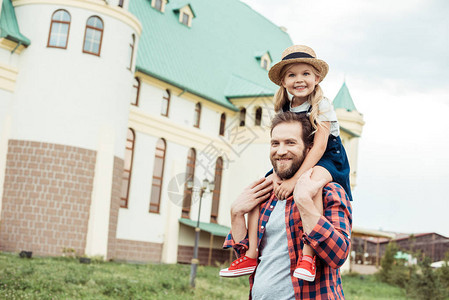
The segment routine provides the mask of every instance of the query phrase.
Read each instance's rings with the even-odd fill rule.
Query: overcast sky
[[[325,95],[332,100],[345,80],[358,111],[362,113],[366,122],[359,145],[358,173],[353,205],[354,226],[370,229],[410,233],[436,232],[449,237],[449,32],[449,0],[382,0],[370,1],[348,0],[339,1],[309,0],[243,0],[249,5],[277,25],[286,27],[294,43],[311,46],[320,58],[325,60],[330,66],[330,72],[322,84]]]

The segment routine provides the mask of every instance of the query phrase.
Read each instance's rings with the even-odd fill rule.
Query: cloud
[[[443,190],[449,181],[449,133],[449,56],[446,51],[449,47],[449,0],[385,0],[367,1],[347,0],[331,1],[317,0],[313,1],[299,0],[244,0],[252,7],[275,23],[286,27],[294,43],[312,46],[319,57],[324,59],[330,64],[330,71],[322,84],[325,94],[332,100],[342,85],[344,77],[357,108],[364,116],[365,124],[359,144],[357,178],[357,185],[354,191],[354,224],[361,227],[408,232],[437,232],[449,236],[449,228],[446,215],[449,208],[449,201]]]
[[[311,45],[320,57],[326,58],[332,70],[337,69],[368,80],[385,79],[383,78],[408,80],[411,86],[418,85],[426,89],[441,88],[447,85],[449,78],[449,56],[447,52],[449,45],[449,20],[447,16],[449,2],[444,0],[424,1],[403,0],[391,1],[387,0],[367,1],[348,0],[338,1],[296,1],[288,0],[272,1],[246,0],[248,4],[269,18],[276,24],[286,26],[294,43]]]

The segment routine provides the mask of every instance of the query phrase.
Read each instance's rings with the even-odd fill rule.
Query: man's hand
[[[250,185],[243,190],[243,191],[233,203],[231,206],[231,216],[242,216],[249,212],[253,209],[259,204],[270,197],[271,192],[273,188],[271,179],[261,178]]]
[[[302,174],[298,180],[294,189],[294,194],[293,192],[295,202],[303,202],[308,200],[312,201],[312,199],[323,186],[327,183],[327,179],[322,179],[318,181],[312,180],[311,177],[312,173],[312,169],[310,169],[303,174]]]
[[[232,234],[234,241],[238,242],[244,239],[247,231],[244,215],[254,209],[259,204],[270,197],[270,193],[273,188],[271,179],[262,178],[252,183],[249,187],[248,185],[233,203],[231,206],[231,228]]]
[[[295,187],[293,195],[295,203],[300,213],[304,231],[306,234],[310,234],[313,229],[319,220],[321,216],[320,212],[318,210],[315,206],[312,199],[328,180],[324,179],[317,181],[311,179],[312,169],[310,169],[303,174],[302,174],[297,183]]]

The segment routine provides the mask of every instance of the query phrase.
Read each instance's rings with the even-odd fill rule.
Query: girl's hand
[[[276,196],[279,200],[283,200],[288,198],[292,193],[295,187],[296,181],[294,177],[291,178],[282,182],[274,191]]]
[[[272,190],[275,194],[275,192],[279,187],[282,182],[282,181],[277,175],[274,171],[273,173],[268,176],[267,179],[272,181]]]

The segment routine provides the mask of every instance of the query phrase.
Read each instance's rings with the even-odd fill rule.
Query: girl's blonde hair
[[[319,114],[319,104],[323,99],[323,93],[321,88],[319,84],[317,84],[313,92],[308,95],[307,101],[311,104],[311,109],[309,117],[311,123],[314,129],[314,133],[317,130],[317,126],[322,126],[321,122],[317,118]],[[290,102],[287,90],[281,85],[274,97],[274,102],[275,102],[274,106],[276,112],[281,112],[284,106]],[[284,78],[288,70],[294,64],[289,64],[284,66],[280,73],[280,78]],[[310,65],[312,67],[314,74],[321,78],[321,75],[317,69]]]

